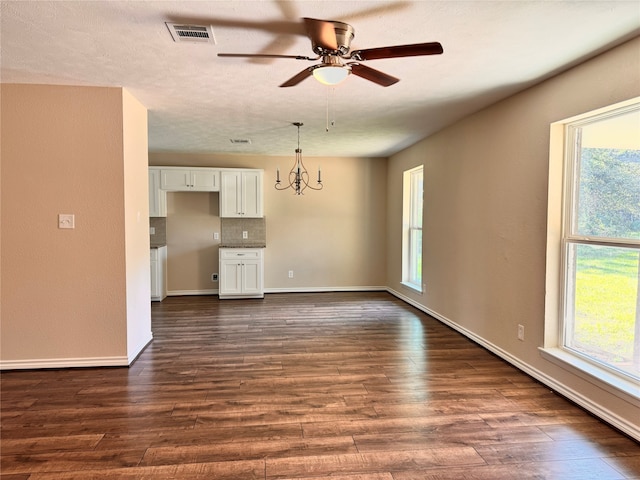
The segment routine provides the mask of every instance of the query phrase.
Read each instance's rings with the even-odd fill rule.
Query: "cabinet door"
[[[149,217],[159,217],[159,198],[158,191],[160,187],[160,171],[155,169],[149,169],[148,173],[149,183]]]
[[[244,260],[242,266],[242,293],[253,295],[262,293],[262,260]]]
[[[244,217],[260,218],[263,217],[263,203],[262,180],[262,171],[250,171],[248,172],[242,172],[242,183],[241,200],[242,212]]]
[[[150,249],[150,279],[151,301],[162,301],[166,296],[166,288],[167,283],[166,278],[167,246],[154,248]]]
[[[202,168],[204,169],[192,170],[191,173],[191,182],[192,190],[197,191],[207,191],[211,192],[220,190],[220,182],[219,178],[220,174],[219,170],[209,169]]]
[[[158,280],[158,264],[157,260],[152,260],[150,263],[150,281],[151,299],[155,299],[160,296]]]
[[[159,300],[162,301],[167,295],[167,246],[157,248],[158,253],[157,276],[157,291]]]
[[[242,215],[240,202],[241,182],[241,176],[240,172],[230,171],[222,171],[221,176],[220,201],[220,217],[241,217]]]
[[[159,169],[149,168],[149,217],[166,217],[166,192],[161,189],[161,172]]]
[[[165,190],[174,191],[186,191],[191,190],[191,174],[190,170],[176,169],[169,170],[161,170],[161,188]]]
[[[227,295],[242,294],[242,281],[241,283],[242,275],[242,268],[240,260],[222,260],[219,265],[220,274],[219,295]]]

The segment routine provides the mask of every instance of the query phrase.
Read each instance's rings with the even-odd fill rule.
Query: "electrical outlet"
[[[293,270],[289,270],[288,273],[288,278],[294,278],[294,274]]]
[[[150,235],[155,235],[155,227],[150,227]]]
[[[242,238],[244,239],[248,239],[248,231],[242,231]]]
[[[213,239],[215,240],[219,240],[219,234],[218,232],[214,232],[213,235]]]
[[[211,276],[211,281],[214,282],[218,282],[218,275],[217,273],[213,273]]]
[[[523,341],[524,341],[525,335],[524,325],[518,324],[517,336],[518,340]]]

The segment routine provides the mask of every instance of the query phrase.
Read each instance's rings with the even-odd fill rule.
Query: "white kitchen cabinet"
[[[263,170],[248,170],[222,170],[221,175],[220,202],[220,217],[253,218],[260,218],[264,216],[263,209]]]
[[[219,299],[246,298],[264,298],[264,278],[263,266],[264,262],[263,249],[239,248],[219,248]]]
[[[150,264],[151,286],[151,301],[162,301],[167,295],[167,284],[166,280],[167,268],[167,246],[162,246],[164,247],[151,248],[150,253]]]
[[[168,191],[191,191],[214,192],[220,191],[220,170],[211,168],[202,168],[186,169],[166,167],[161,170],[161,189]]]
[[[167,217],[166,202],[166,192],[160,189],[161,177],[161,169],[150,167],[148,172],[149,176],[149,217]]]

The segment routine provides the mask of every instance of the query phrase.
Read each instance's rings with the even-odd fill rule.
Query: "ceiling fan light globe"
[[[330,86],[339,84],[346,79],[350,72],[350,68],[340,65],[321,65],[313,70],[313,75],[316,80],[323,84]]]

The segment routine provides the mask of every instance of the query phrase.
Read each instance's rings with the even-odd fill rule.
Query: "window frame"
[[[569,249],[571,245],[592,245],[610,247],[622,247],[640,250],[640,240],[580,235],[572,228],[577,205],[579,170],[575,145],[577,132],[580,127],[640,109],[640,96],[633,99],[553,123],[550,130],[549,182],[548,195],[546,281],[544,342],[540,350],[543,357],[557,365],[568,370],[593,383],[604,386],[607,390],[635,404],[640,400],[640,383],[628,374],[590,358],[590,357],[566,346],[566,319],[569,280]]]
[[[417,292],[423,293],[422,270],[422,265],[417,265],[422,263],[423,214],[424,210],[424,165],[419,166],[403,171],[403,231],[402,254],[402,277],[401,284]],[[419,252],[415,249],[414,244],[415,233],[420,231],[420,241]],[[418,195],[416,188],[415,179],[418,174],[420,175],[420,182],[422,188]],[[417,207],[419,201],[419,212],[415,212]],[[417,270],[421,271],[419,275],[415,272]]]

